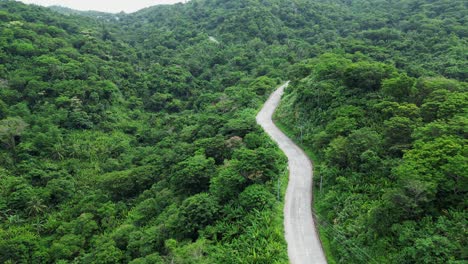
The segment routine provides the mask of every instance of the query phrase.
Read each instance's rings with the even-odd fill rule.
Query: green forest
[[[466,148],[468,130],[468,2],[459,0],[192,0],[185,3],[150,7],[131,14],[76,11],[59,7],[46,8],[8,0],[0,0],[0,263],[174,263],[179,264],[244,263],[289,263],[283,225],[283,195],[287,182],[287,159],[256,123],[254,117],[273,89],[290,79],[275,121],[312,156],[315,165],[314,188],[314,211],[329,263],[466,263],[468,259],[467,223],[468,155]]]

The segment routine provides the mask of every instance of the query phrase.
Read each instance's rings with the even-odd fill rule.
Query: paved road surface
[[[316,231],[311,209],[312,193],[312,166],[311,162],[304,152],[276,127],[272,120],[272,116],[279,103],[287,83],[277,89],[270,97],[256,117],[257,121],[270,136],[278,144],[281,149],[288,157],[289,179],[285,200],[284,215],[285,234],[288,245],[288,252],[290,263],[295,264],[327,264],[318,235]]]

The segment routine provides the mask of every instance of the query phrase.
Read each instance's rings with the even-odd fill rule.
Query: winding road
[[[288,246],[288,252],[290,263],[295,264],[327,264],[326,259],[316,230],[311,208],[312,196],[312,164],[310,160],[301,148],[300,148],[290,139],[276,127],[272,120],[272,116],[280,101],[282,95],[289,82],[287,82],[276,90],[267,101],[256,117],[257,123],[263,127],[263,128],[278,145],[288,158],[289,176],[289,180],[285,200],[284,215],[285,235]]]

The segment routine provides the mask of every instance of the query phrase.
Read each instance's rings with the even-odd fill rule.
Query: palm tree
[[[33,198],[27,202],[27,206],[26,211],[29,216],[36,216],[44,212],[47,208],[46,204],[45,206],[42,199],[37,198],[35,199]]]

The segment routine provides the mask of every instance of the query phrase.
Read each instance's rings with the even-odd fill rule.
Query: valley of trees
[[[466,233],[467,223],[467,108],[467,2],[460,0],[315,0],[193,0],[185,4],[151,7],[132,14],[105,14],[25,5],[14,1],[0,0],[0,263],[288,263],[287,250],[283,235],[281,190],[286,184],[286,158],[255,123],[255,114],[272,90],[283,81],[292,80],[276,118],[317,158],[315,206],[322,237],[329,242],[329,263],[464,263],[468,258]]]

